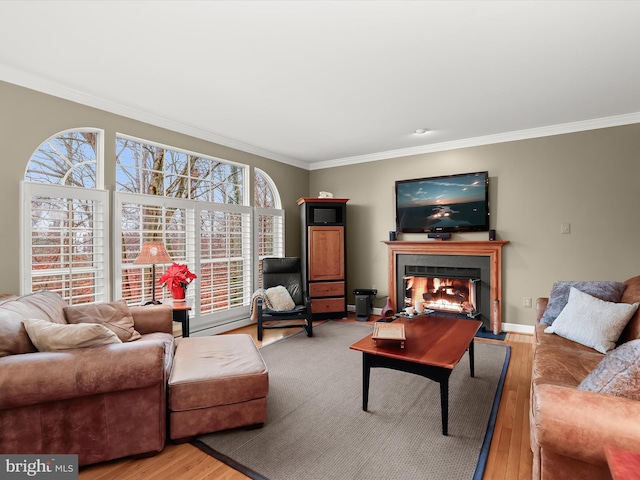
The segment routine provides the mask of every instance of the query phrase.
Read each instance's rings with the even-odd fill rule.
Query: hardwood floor
[[[532,455],[529,445],[529,391],[531,375],[531,363],[533,355],[533,339],[531,335],[514,334],[508,333],[505,341],[511,346],[511,357],[483,480],[503,480],[531,479]],[[188,443],[175,445],[169,441],[162,452],[152,457],[141,459],[126,458],[80,468],[79,480],[144,480],[148,479],[161,480],[239,480],[247,477]],[[274,329],[265,331],[262,343],[256,339],[256,328],[254,324],[228,333],[250,333],[258,346],[269,344],[300,330],[298,329]],[[493,343],[496,341],[477,339],[483,342]]]

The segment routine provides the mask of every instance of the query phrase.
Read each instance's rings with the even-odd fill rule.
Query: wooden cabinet
[[[342,318],[346,316],[346,204],[349,199],[339,199],[301,198],[297,202],[300,207],[302,232],[302,267],[307,289],[311,298],[313,315],[314,319]]]

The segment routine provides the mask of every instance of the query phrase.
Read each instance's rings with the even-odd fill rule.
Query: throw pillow
[[[84,304],[69,306],[64,309],[68,324],[73,324],[90,323],[103,325],[107,328],[115,333],[122,342],[126,342],[141,339],[141,334],[135,330],[133,317],[125,300],[115,301],[116,302],[93,304]]]
[[[606,355],[599,364],[579,385],[578,389],[629,398],[640,402],[640,340],[634,340],[623,344]]]
[[[625,284],[621,282],[605,281],[561,281],[554,284],[552,288],[547,306],[543,315],[540,321],[541,324],[551,325],[560,313],[567,303],[571,286],[581,291],[597,298],[610,302],[619,302],[623,293],[625,288]]]
[[[87,347],[117,343],[122,343],[114,332],[102,325],[96,324],[79,324],[75,325],[65,324],[59,324],[44,320],[36,319],[24,319],[23,323],[31,341],[39,351],[52,351]]]
[[[283,285],[279,285],[274,287],[268,288],[265,292],[274,311],[282,311],[291,310],[295,308],[295,304],[288,290]]]
[[[582,292],[571,286],[568,303],[552,324],[545,329],[545,333],[553,333],[592,348],[602,353],[606,353],[615,348],[615,344],[627,323],[638,308],[639,303],[629,304],[607,302]]]

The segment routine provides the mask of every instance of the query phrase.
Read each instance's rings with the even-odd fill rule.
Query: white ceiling
[[[640,1],[71,1],[0,1],[0,79],[312,170],[337,165],[389,158],[418,153],[640,122]],[[420,127],[432,130],[423,136],[411,134]]]

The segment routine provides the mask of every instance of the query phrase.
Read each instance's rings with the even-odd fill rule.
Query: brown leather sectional
[[[592,349],[553,334],[544,333],[545,325],[539,324],[549,298],[539,298],[537,305],[537,320],[535,330],[535,350],[532,369],[530,419],[534,479],[579,479],[583,480],[611,478],[605,453],[607,447],[611,447],[640,452],[640,402],[632,399],[580,390],[576,388],[582,381],[600,362],[604,355]],[[625,281],[626,286],[620,302],[632,304],[640,301],[640,275]],[[618,341],[618,345],[633,339],[640,339],[640,310],[632,318]]]
[[[5,454],[20,453],[78,453],[79,466],[131,455],[162,451],[165,445],[167,417],[166,403],[167,383],[172,366],[174,351],[174,340],[172,332],[172,309],[167,306],[130,307],[136,330],[142,335],[141,339],[124,343],[50,352],[37,352],[22,323],[23,318],[42,319],[57,323],[66,323],[63,308],[68,305],[56,293],[38,292],[21,297],[13,296],[0,299],[0,452]]]

